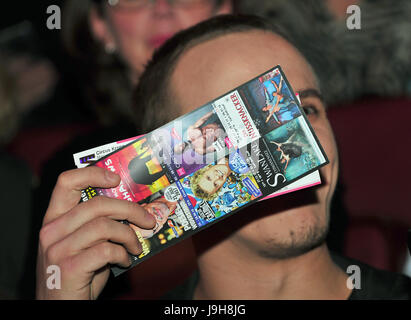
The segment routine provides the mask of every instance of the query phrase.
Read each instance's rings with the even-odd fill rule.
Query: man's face
[[[303,108],[331,163],[321,169],[322,183],[321,187],[307,189],[255,204],[229,219],[231,226],[238,222],[238,226],[231,235],[230,239],[264,255],[281,258],[289,257],[301,254],[322,242],[325,237],[328,226],[328,211],[337,178],[338,170],[337,150],[332,131],[326,116],[324,105],[319,98],[311,94],[304,98],[304,92],[311,93],[307,89],[318,89],[314,76],[307,62],[289,43],[274,34],[257,30],[241,33],[233,33],[198,45],[190,49],[180,58],[172,75],[170,87],[181,106],[180,114],[187,113],[238,86],[277,65],[281,65],[294,91],[300,92]]]

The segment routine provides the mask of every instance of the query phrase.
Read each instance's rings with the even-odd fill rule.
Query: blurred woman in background
[[[66,1],[63,11],[63,24],[62,33],[64,46],[75,67],[74,76],[83,92],[85,100],[90,103],[100,123],[105,126],[122,121],[128,121],[130,114],[130,99],[132,87],[138,82],[139,76],[155,50],[174,34],[179,31],[218,14],[230,13],[232,9],[232,0],[75,0]]]

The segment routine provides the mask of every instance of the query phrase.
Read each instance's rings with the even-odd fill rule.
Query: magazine
[[[89,188],[83,192],[82,200],[86,201],[96,196],[101,195],[139,203],[156,218],[157,224],[153,230],[145,230],[130,224],[142,244],[143,252],[137,256],[132,256],[134,262],[130,268],[168,247],[262,199],[319,183],[318,169],[329,162],[280,66],[272,69],[193,111],[143,136],[85,151],[74,156],[77,165],[81,166],[90,161],[95,161],[93,165],[112,171],[120,175],[121,181],[118,187],[109,189]],[[112,271],[116,276],[128,269],[113,266]]]

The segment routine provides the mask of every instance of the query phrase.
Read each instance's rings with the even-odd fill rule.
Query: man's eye
[[[312,115],[316,115],[318,114],[318,110],[315,106],[311,105],[306,105],[302,106],[302,107],[304,111],[307,116]]]

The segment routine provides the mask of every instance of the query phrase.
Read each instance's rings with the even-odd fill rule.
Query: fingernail
[[[157,221],[155,217],[150,213],[146,210],[145,213],[147,221],[148,220],[151,222],[155,223]]]

